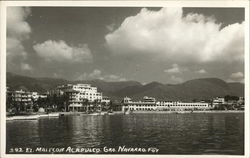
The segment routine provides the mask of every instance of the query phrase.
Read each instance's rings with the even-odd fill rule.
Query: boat
[[[131,111],[129,109],[124,112],[125,115],[130,114],[133,112]]]

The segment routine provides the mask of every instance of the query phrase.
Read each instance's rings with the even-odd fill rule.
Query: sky
[[[184,82],[191,79],[216,77],[224,80],[228,82],[244,82],[244,8],[175,8],[171,7],[165,8],[121,7],[7,7],[7,71],[22,75],[34,77],[42,77],[61,78],[69,80],[89,80],[98,79],[108,81],[138,81],[144,84],[155,81],[167,84],[175,84]]]

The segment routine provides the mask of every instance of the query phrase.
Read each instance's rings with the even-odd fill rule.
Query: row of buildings
[[[46,93],[44,94],[40,94],[37,92],[33,92],[25,91],[21,89],[21,90],[10,91],[8,87],[7,88],[7,98],[9,98],[14,102],[18,102],[24,104],[31,104],[33,100],[34,101],[37,101],[38,99],[39,98],[43,98],[41,99],[47,98],[47,94]]]
[[[123,100],[123,111],[165,111],[174,111],[193,110],[206,110],[213,109],[213,105],[209,103],[203,102],[189,102],[171,101],[156,101],[156,99],[154,98],[145,96],[142,101],[132,101],[132,99],[128,97],[125,97]]]
[[[211,110],[221,106],[228,105],[243,105],[243,109],[244,107],[244,98],[239,96],[239,100],[228,100],[226,101],[224,97],[218,97],[214,98],[211,102],[199,101],[201,102],[191,102],[171,101],[156,101],[156,99],[152,97],[149,97],[145,96],[142,101],[132,101],[132,99],[128,97],[125,97],[122,102],[123,103],[122,110],[125,111],[182,111],[191,110],[189,111],[198,110]]]
[[[38,98],[57,97],[62,97],[62,96],[66,97],[65,103],[68,111],[86,111],[90,107],[97,106],[101,107],[102,104],[107,105],[111,102],[109,97],[103,96],[103,94],[97,90],[97,87],[94,87],[89,84],[68,84],[64,85],[58,86],[54,89],[49,91],[45,94],[40,94],[36,92],[29,92],[21,90],[19,91],[9,91],[7,87],[7,94],[14,102],[18,102],[24,104],[30,104],[34,101],[38,100]],[[208,110],[213,109],[218,106],[231,103],[232,104],[237,104],[234,102],[225,102],[225,98],[219,97],[213,99],[212,102],[207,102],[203,101],[197,102],[192,102],[170,101],[158,101],[154,98],[145,96],[142,101],[133,101],[130,97],[125,97],[122,101],[120,105],[123,111],[131,110],[132,111],[160,111],[167,110],[165,111],[194,110]],[[236,103],[243,102],[244,104],[244,98],[242,96]]]
[[[7,87],[7,98],[10,99],[13,104],[24,105],[30,105],[34,102],[38,100],[39,98],[44,99],[48,98],[49,97],[59,97],[63,98],[63,95],[66,99],[65,103],[67,108],[67,111],[77,110],[78,111],[82,111],[86,110],[86,106],[84,105],[89,105],[90,107],[95,105],[106,104],[110,103],[110,98],[102,95],[102,93],[97,91],[97,87],[93,87],[89,84],[67,84],[65,85],[57,86],[56,88],[47,92],[43,94],[39,94],[38,92],[31,92],[22,90],[12,91]]]

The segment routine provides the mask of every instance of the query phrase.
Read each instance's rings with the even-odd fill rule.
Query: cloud
[[[111,75],[106,76],[105,79],[108,81],[126,81],[126,78],[120,77],[121,76],[111,74]]]
[[[241,72],[234,72],[236,73],[232,73],[230,77],[233,78],[240,78],[244,77],[244,74]]]
[[[107,30],[109,31],[113,31],[115,27],[115,23],[110,23],[112,24],[106,25]]]
[[[87,77],[91,79],[104,79],[101,77],[102,73],[100,70],[96,69],[94,71],[90,73]]]
[[[231,82],[244,82],[244,74],[241,72],[236,72],[231,74],[229,79],[226,81]]]
[[[27,55],[27,52],[25,50],[21,40],[17,39],[18,38],[10,37],[12,38],[7,37],[7,60],[10,62],[12,62],[12,59],[17,58],[22,59],[26,59]]]
[[[185,63],[189,62],[198,63],[204,63],[216,61],[227,61],[225,62],[243,61],[244,55],[244,23],[237,23],[221,28],[221,24],[217,24],[213,18],[204,16],[200,14],[189,13],[184,18],[182,8],[163,8],[158,11],[152,11],[144,8],[137,15],[126,18],[118,29],[111,32],[105,36],[106,43],[109,49],[116,55],[131,55],[138,54],[142,56],[148,56],[166,61],[167,59],[177,63]]]
[[[30,67],[26,66],[29,64],[25,64],[28,55],[23,45],[23,42],[29,38],[31,31],[32,31],[30,26],[26,21],[27,17],[29,16],[31,12],[30,8],[24,7],[8,7],[7,10],[7,37],[6,41],[7,53],[7,71],[13,70],[17,71],[24,70],[31,70]]]
[[[202,69],[196,71],[195,72],[199,74],[203,74],[207,73],[206,70]]]
[[[117,75],[112,74],[108,75],[106,73],[106,75],[101,72],[101,70],[97,69],[94,70],[90,73],[85,73],[81,75],[76,79],[81,80],[89,80],[98,79],[112,82],[121,81],[126,81],[127,79],[123,77],[121,77]]]
[[[183,68],[181,67],[177,64],[173,64],[172,67],[172,68],[164,70],[164,72],[169,73],[181,73],[188,70],[187,68]]]
[[[90,49],[89,49],[87,44],[82,45],[77,47],[73,46],[69,46],[65,41],[62,40],[58,41],[48,40],[42,43],[38,44],[37,44],[33,46],[34,49],[40,57],[44,58],[46,61],[71,62],[92,62],[92,55]]]
[[[8,7],[7,10],[7,36],[9,37],[13,37],[18,39],[21,40],[28,38],[29,34],[30,32],[31,34],[31,28],[27,22],[25,21],[28,16],[31,12],[30,8],[24,7]]]
[[[180,73],[180,69],[178,65],[177,64],[173,64],[172,67],[172,68],[164,70],[164,72],[171,73]]]

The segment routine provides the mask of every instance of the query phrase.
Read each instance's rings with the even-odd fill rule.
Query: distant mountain
[[[56,86],[68,83],[68,81],[67,80],[50,78],[35,78],[24,76],[19,75],[8,72],[7,72],[6,78],[7,76],[7,86],[11,89],[17,90],[20,89],[32,91],[42,92],[46,92],[48,90],[55,88]]]
[[[70,81],[62,79],[46,78],[35,78],[18,75],[11,73],[7,73],[7,86],[15,90],[19,89],[23,89],[31,91],[46,92],[46,91],[54,88],[59,85],[71,83],[88,83],[94,86],[98,87],[99,91],[103,92],[103,94],[109,96],[113,99],[120,99],[126,96],[131,97],[136,100],[140,99],[144,96],[151,96],[156,98],[159,100],[175,100],[190,101],[194,99],[200,100],[203,99],[210,99],[214,97],[227,95],[244,96],[244,84],[240,83],[228,83],[220,79],[216,78],[207,78],[190,80],[180,84],[172,85],[168,84],[164,84],[157,82],[152,82],[148,84],[144,85],[136,81],[111,82],[107,82],[102,80],[76,81]]]
[[[228,83],[228,85],[230,89],[232,95],[239,96],[244,96],[244,84],[237,82],[231,82],[233,83]]]
[[[36,91],[42,93],[55,88],[60,85],[73,83],[71,84],[82,83],[87,83],[97,87],[99,88],[97,89],[107,95],[111,93],[130,86],[141,85],[139,82],[133,81],[112,82],[107,82],[102,80],[98,80],[78,81],[70,81],[62,79],[50,78],[35,78],[24,76],[18,75],[13,73],[7,72],[7,86],[14,90],[22,89],[32,91]]]
[[[139,99],[143,97],[144,96],[151,96],[156,98],[160,100],[174,100],[191,101],[194,99],[200,100],[203,99],[210,99],[218,96],[233,95],[240,96],[244,96],[244,84],[240,83],[227,83],[224,81],[220,79],[214,78],[206,78],[202,79],[196,79],[187,81],[181,84],[171,85],[165,84],[167,85],[165,85],[158,83],[153,82],[143,86],[129,87],[123,89],[115,93],[121,97],[127,96],[132,97],[135,99]]]
[[[85,81],[79,81],[69,82],[72,83],[87,83],[92,85],[93,86],[98,87],[98,90],[102,92],[104,95],[111,96],[117,92],[118,91],[127,87],[136,86],[141,86],[141,83],[140,83],[136,81],[129,81],[113,82],[108,82],[101,80],[89,80]]]

